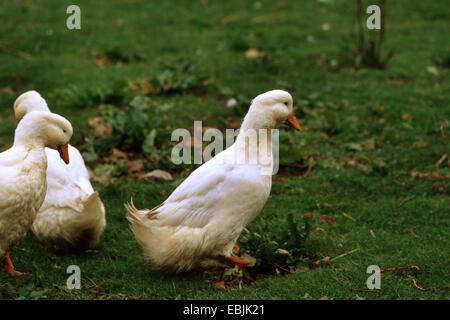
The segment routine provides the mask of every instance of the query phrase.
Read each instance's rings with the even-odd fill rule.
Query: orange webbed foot
[[[9,256],[9,254],[8,253],[5,257],[5,263],[3,268],[3,272],[4,271],[12,275],[23,275],[23,273],[15,270],[11,260]]]
[[[225,282],[223,281],[219,281],[213,284],[215,285],[213,286],[226,290]]]
[[[242,258],[232,255],[231,257],[230,255],[230,259],[234,266],[237,266],[239,269],[243,269],[248,266],[252,264],[253,263],[252,261],[248,259]]]

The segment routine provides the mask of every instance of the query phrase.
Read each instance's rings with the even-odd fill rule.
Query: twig
[[[415,238],[423,240],[423,238],[419,236],[414,232],[414,228],[411,228],[411,233]]]
[[[275,267],[280,269],[288,273],[292,273],[291,271],[275,263],[274,264]]]
[[[420,270],[420,268],[419,267],[415,265],[411,265],[411,266],[398,267],[384,268],[380,270],[380,272],[389,271],[393,271],[397,272],[397,271],[414,270]]]
[[[417,288],[422,291],[426,291],[429,289],[425,289],[419,286],[418,287],[417,281],[413,276],[409,275],[406,276],[411,279],[412,279],[413,283],[413,285]]]
[[[359,251],[359,249],[357,248],[355,249],[354,249],[348,252],[335,257],[329,260],[329,262],[331,262],[338,259],[353,253]]]
[[[313,162],[314,162],[312,157],[309,157],[308,160],[308,166],[307,170],[303,176],[306,178],[307,177],[308,177],[311,172],[313,164]]]
[[[444,145],[445,152],[447,156],[448,167],[449,166],[450,168],[450,160],[449,153],[447,147],[447,138],[444,132],[444,126],[442,125],[440,125],[440,130],[442,137],[442,141]]]
[[[447,153],[444,153],[442,156],[435,164],[436,167],[439,167],[442,162],[447,158]]]
[[[408,197],[403,200],[399,203],[398,203],[397,207],[399,208],[405,204],[407,202],[415,198],[416,196],[417,195],[412,195]]]
[[[350,288],[350,291],[353,292],[362,292],[369,293],[382,294],[382,292],[374,290],[370,290],[356,289]]]

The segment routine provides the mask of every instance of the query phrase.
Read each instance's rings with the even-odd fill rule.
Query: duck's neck
[[[252,164],[261,166],[263,169],[271,174],[273,166],[272,137],[272,129],[255,129],[244,122],[240,130],[235,143],[237,161],[241,164]]]
[[[13,147],[16,151],[16,153],[21,160],[26,162],[31,166],[37,166],[42,169],[46,170],[47,166],[47,160],[45,152],[45,148],[42,144],[23,143],[19,143],[15,140]]]

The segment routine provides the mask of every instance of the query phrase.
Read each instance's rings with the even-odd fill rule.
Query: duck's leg
[[[230,258],[230,260],[233,265],[238,267],[239,269],[243,269],[253,263],[252,262],[252,261],[248,259],[238,257],[234,255],[231,255]]]
[[[11,260],[8,254],[7,253],[4,259],[5,263],[3,269],[6,272],[12,275],[21,275],[24,273],[15,270]]]

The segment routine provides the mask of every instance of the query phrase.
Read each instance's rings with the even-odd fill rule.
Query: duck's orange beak
[[[301,128],[294,114],[293,113],[291,117],[287,119],[287,124],[296,130],[299,131],[301,130]]]
[[[69,164],[70,161],[69,156],[68,148],[68,144],[60,146],[58,146],[58,151],[62,160],[67,164]]]

